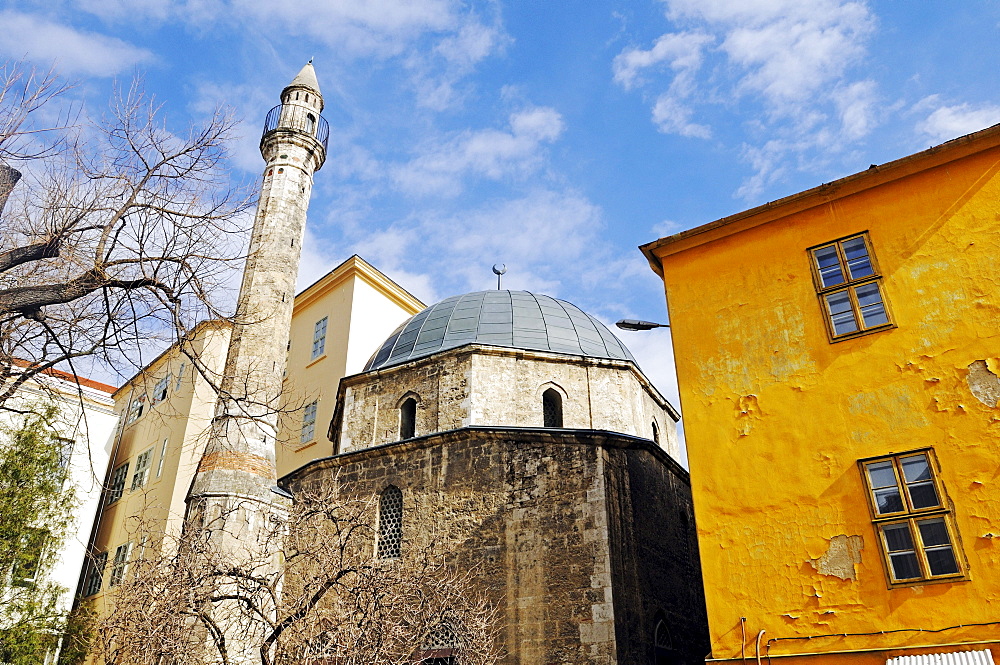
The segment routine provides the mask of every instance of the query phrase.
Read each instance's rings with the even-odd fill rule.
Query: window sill
[[[315,438],[307,442],[301,444],[294,448],[294,452],[298,453],[317,444],[319,440]]]
[[[840,336],[830,338],[829,342],[833,344],[854,339],[868,335],[893,329],[898,327],[894,322],[876,327]]]
[[[326,359],[327,355],[325,353],[310,361],[304,368],[308,368]]]
[[[951,583],[958,583],[971,582],[971,576],[967,573],[944,577],[916,580],[911,580],[900,582],[888,582],[887,587],[889,590],[919,587],[936,584]]]

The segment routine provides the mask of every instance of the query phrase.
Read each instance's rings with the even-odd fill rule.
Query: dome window
[[[558,391],[552,388],[545,390],[542,396],[543,418],[543,427],[563,428],[563,420],[562,397]]]
[[[401,554],[402,521],[403,515],[403,503],[401,490],[397,487],[389,485],[381,494],[379,501],[377,554],[378,558],[383,560],[400,558]]]
[[[655,420],[651,422],[652,439],[655,443],[659,445],[660,441],[659,440],[659,430]]]
[[[413,438],[416,434],[416,410],[417,402],[413,397],[409,397],[400,405],[400,426],[399,435],[401,440]]]

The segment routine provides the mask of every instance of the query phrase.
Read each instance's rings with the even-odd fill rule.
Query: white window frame
[[[324,317],[314,324],[314,334],[311,355],[311,360],[316,360],[325,354],[325,347],[329,317]]]
[[[106,505],[110,505],[121,499],[124,494],[130,464],[127,460],[113,470],[109,485]]]
[[[128,542],[117,547],[115,553],[112,563],[109,580],[109,588],[116,586],[122,582],[127,574],[129,565],[130,556],[132,551],[133,543]]]
[[[163,440],[158,461],[156,475],[156,479],[161,477],[164,465],[164,460],[169,440],[169,436]]]
[[[317,399],[304,407],[302,425],[300,433],[300,444],[304,444],[312,441],[315,437],[315,426],[317,418],[318,401]]]
[[[131,486],[131,492],[143,487],[147,484],[152,464],[152,456],[155,448],[150,447],[137,456],[133,472]]]

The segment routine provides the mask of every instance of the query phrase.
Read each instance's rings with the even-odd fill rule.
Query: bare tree
[[[0,187],[10,190],[0,226],[0,408],[30,378],[61,366],[73,372],[73,360],[88,356],[123,371],[143,366],[142,351],[183,340],[200,320],[225,317],[231,307],[231,290],[225,288],[241,258],[248,220],[244,214],[251,202],[244,188],[233,186],[225,169],[226,145],[235,124],[230,114],[218,112],[207,122],[182,136],[167,131],[156,106],[136,84],[118,94],[107,116],[75,126],[45,127],[34,121],[42,109],[54,106],[65,91],[52,76],[37,76],[17,64],[4,67],[0,79]]]
[[[374,499],[342,501],[327,490],[318,489],[298,495],[288,518],[274,521],[263,537],[267,542],[247,542],[244,515],[236,502],[229,512],[191,521],[179,540],[164,539],[138,550],[128,572],[110,571],[118,583],[103,596],[102,616],[94,627],[93,656],[106,665],[184,665],[205,663],[279,665],[392,665],[459,662],[470,665],[491,665],[499,660],[495,638],[496,612],[483,595],[471,591],[473,572],[450,566],[445,552],[433,549],[390,561],[376,558],[373,546]],[[239,645],[225,639],[233,625],[244,626]],[[235,556],[232,541],[220,548],[219,536],[246,544]],[[132,539],[136,542],[152,542],[140,526]]]

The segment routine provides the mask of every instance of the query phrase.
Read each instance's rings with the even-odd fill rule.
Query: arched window
[[[659,444],[659,430],[655,419],[651,424],[652,435],[652,439],[654,443]]]
[[[419,661],[421,665],[457,665],[457,660],[458,641],[455,632],[447,618],[443,618],[431,626],[424,639]]]
[[[543,423],[544,427],[562,428],[563,423],[562,397],[558,391],[552,388],[545,390],[542,396],[543,416]]]
[[[664,619],[660,618],[656,623],[654,635],[654,661],[655,665],[671,665],[673,659],[671,658],[672,646],[669,630]]]
[[[416,409],[417,403],[415,399],[410,397],[403,402],[400,407],[400,428],[399,430],[400,440],[413,438],[416,434],[415,422],[416,420]]]
[[[402,493],[400,489],[394,486],[389,486],[381,493],[379,503],[377,555],[379,559],[400,559],[401,549],[403,508]]]
[[[311,114],[306,114],[306,126],[305,131],[311,134],[315,132],[316,122],[315,116]]]

